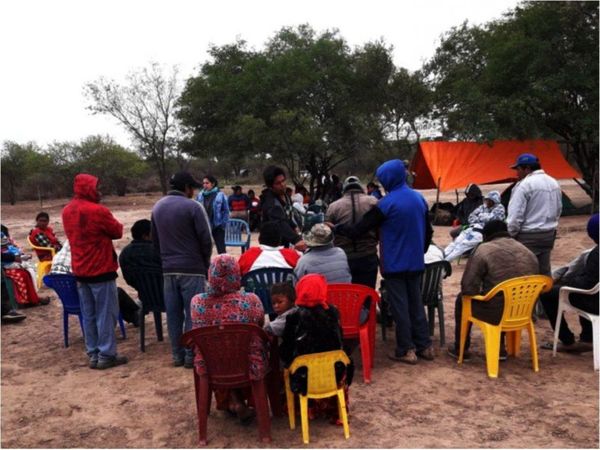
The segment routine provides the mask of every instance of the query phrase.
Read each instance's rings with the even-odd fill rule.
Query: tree
[[[39,196],[41,196],[41,186],[43,175],[51,170],[48,158],[43,155],[40,148],[36,144],[32,142],[22,145],[12,141],[4,141],[2,149],[1,168],[1,182],[3,191],[7,192],[8,199],[12,206],[15,204],[18,198],[19,191],[33,179],[36,181],[36,189]]]
[[[426,67],[435,90],[436,109],[444,120],[447,136],[459,138],[492,139],[557,138],[566,143],[586,182],[585,190],[591,194],[592,186],[597,183],[598,151],[598,2],[525,2],[506,15],[502,20],[494,21],[481,28],[463,25],[448,32],[433,58]]]
[[[150,67],[128,74],[126,85],[121,85],[114,81],[102,78],[85,86],[85,94],[92,103],[88,106],[89,110],[96,114],[106,114],[115,118],[129,133],[136,144],[141,155],[154,165],[159,177],[163,193],[167,193],[167,158],[177,152],[179,132],[178,125],[175,119],[175,103],[179,95],[178,74],[177,68],[173,68],[170,74],[166,75],[158,64],[154,63]]]

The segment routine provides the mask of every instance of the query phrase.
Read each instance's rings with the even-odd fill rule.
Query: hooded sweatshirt
[[[99,204],[99,195],[97,189],[98,179],[92,175],[84,174],[78,174],[74,181],[74,199],[66,205],[62,212],[62,219],[65,233],[71,245],[72,271],[79,281],[91,283],[113,280],[117,277],[118,262],[116,253],[111,240],[122,238],[123,225],[117,221],[108,208]]]

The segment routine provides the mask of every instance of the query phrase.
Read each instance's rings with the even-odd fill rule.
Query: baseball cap
[[[170,186],[178,190],[183,190],[185,187],[187,185],[193,188],[201,188],[202,186],[198,181],[194,179],[190,173],[185,171],[181,171],[176,173],[172,175],[169,181]]]
[[[349,176],[344,180],[343,185],[343,189],[344,193],[347,189],[354,188],[358,188],[362,189],[359,178],[355,176]]]
[[[514,169],[518,167],[518,166],[539,163],[539,160],[535,155],[527,153],[526,153],[519,155],[515,164],[510,167],[510,168]]]

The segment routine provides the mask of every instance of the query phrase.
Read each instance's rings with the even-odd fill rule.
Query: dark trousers
[[[226,253],[225,238],[225,231],[224,227],[219,226],[221,227],[216,227],[212,229],[212,235],[216,245],[217,251],[218,254],[222,254]]]
[[[118,294],[119,308],[124,321],[131,323],[138,327],[139,323],[139,306],[122,288],[118,287],[117,290]]]
[[[558,312],[558,303],[560,286],[557,285],[547,292],[540,296],[541,303],[554,331]],[[591,295],[571,294],[569,298],[572,305],[576,307],[592,314],[598,315],[599,311],[599,300],[597,295]],[[560,327],[559,334],[559,338],[562,343],[566,345],[574,344],[575,340],[574,334],[572,333],[563,317]],[[593,342],[593,331],[591,322],[584,318],[580,317],[579,318],[582,329],[580,340],[584,342]]]
[[[378,259],[376,254],[365,256],[365,257],[350,259],[348,259],[348,262],[352,278],[352,284],[361,284],[375,289],[378,271]]]
[[[421,298],[421,291],[420,287],[421,279],[421,275],[413,275],[402,278],[387,278],[385,282],[392,313],[396,326],[395,330],[396,334],[396,356],[403,356],[410,350],[421,351],[431,346],[431,340],[429,334],[428,325],[425,313],[425,308]]]
[[[472,311],[473,317],[486,322],[495,325],[499,324],[502,317],[503,301],[499,310],[485,311],[477,311],[477,307],[473,304],[477,302],[472,301]],[[455,303],[455,348],[457,355],[460,347],[460,341],[461,337],[460,333],[461,329],[462,311],[462,293],[459,292],[456,298]],[[468,323],[467,334],[464,348],[465,352],[470,348],[470,336],[472,323]],[[501,348],[505,348],[505,333],[501,333]],[[494,301],[495,300],[491,300],[487,303]],[[498,312],[500,312],[500,316],[498,316]]]

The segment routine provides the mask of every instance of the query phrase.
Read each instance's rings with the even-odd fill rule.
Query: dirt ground
[[[341,428],[317,420],[310,423],[310,447],[378,448],[483,447],[506,448],[549,447],[598,447],[598,374],[594,372],[591,352],[578,355],[560,354],[555,358],[546,350],[539,351],[540,373],[532,372],[527,338],[524,334],[521,356],[501,363],[499,379],[493,380],[486,376],[481,333],[476,329],[473,334],[474,359],[460,366],[439,347],[439,328],[435,331],[434,342],[438,355],[435,361],[406,366],[389,360],[385,355],[393,349],[392,331],[385,343],[378,328],[372,385],[363,384],[360,357],[356,352],[357,374],[350,390],[350,439],[345,441]],[[70,322],[71,347],[63,348],[61,306],[53,291],[44,288],[42,294],[55,296],[50,305],[26,309],[27,319],[20,324],[1,326],[1,447],[86,447],[105,448],[128,447],[196,447],[198,438],[192,371],[172,367],[168,340],[156,341],[152,319],[148,316],[146,353],[140,353],[138,329],[127,325],[127,339],[118,341],[119,352],[129,356],[130,364],[102,372],[88,369],[81,332],[75,319]],[[242,448],[259,446],[256,426],[244,427],[214,410],[209,417],[208,434],[210,447]],[[562,265],[593,244],[585,233],[586,216],[561,218],[555,249],[552,254],[553,268]],[[149,218],[151,208],[159,194],[104,198],[117,218],[125,224],[126,236],[115,243],[119,250],[130,241],[129,228],[138,218]],[[14,206],[2,205],[2,222],[9,227],[12,236],[22,245],[40,207],[38,202],[23,202]],[[453,265],[453,275],[444,281],[446,341],[452,343],[454,330],[454,301],[465,264]],[[272,423],[273,448],[303,447],[300,429],[290,430],[286,418],[275,418]],[[64,237],[59,214],[68,199],[47,201],[44,206],[58,235]],[[587,201],[585,194],[572,182],[565,182],[564,189],[579,207]],[[550,341],[553,335],[547,321],[541,319],[536,325],[538,343]],[[449,243],[448,227],[436,227],[434,240],[443,247]],[[454,192],[441,195],[443,201],[455,201]],[[435,198],[435,191],[424,191],[430,204]],[[576,324],[577,320],[569,316],[569,323]],[[118,284],[126,287],[121,277]]]

